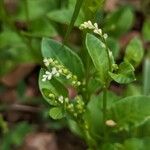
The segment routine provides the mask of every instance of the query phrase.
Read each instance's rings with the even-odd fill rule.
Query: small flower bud
[[[108,34],[107,36],[106,32],[103,36],[105,40],[108,38]]]
[[[118,70],[118,65],[116,64],[112,64],[112,69],[114,70]]]
[[[49,58],[49,63],[52,63],[53,61],[53,59],[51,58]]]
[[[58,99],[59,102],[63,103],[64,97],[63,96],[59,96]]]
[[[112,120],[108,120],[105,122],[107,126],[112,127],[116,126],[118,124],[114,121]]]
[[[68,103],[69,101],[69,99],[67,98],[65,98],[65,102]]]
[[[68,79],[69,79],[73,76],[70,74],[69,74],[65,77]]]
[[[51,98],[55,98],[55,95],[52,93],[50,93],[49,96]]]
[[[80,80],[79,82],[78,80],[77,85],[80,86],[81,84]]]
[[[45,57],[43,61],[46,67],[50,66],[48,65],[50,64],[48,59],[46,58]]]
[[[75,85],[76,83],[76,81],[73,81],[72,84]]]
[[[63,69],[63,73],[66,74],[68,73],[68,70],[67,69]]]

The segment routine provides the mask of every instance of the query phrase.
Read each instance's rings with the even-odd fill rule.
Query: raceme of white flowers
[[[82,84],[80,83],[82,82],[78,81],[77,76],[72,74],[72,72],[68,70],[65,66],[58,62],[58,61],[51,58],[44,58],[43,63],[44,61],[45,66],[48,67],[50,66],[51,67],[50,71],[48,70],[46,70],[44,75],[41,77],[43,77],[42,80],[43,82],[47,80],[51,80],[53,76],[54,77],[59,77],[61,75],[65,76],[67,80],[70,80],[72,85],[75,86],[79,86]]]
[[[79,28],[82,30],[84,29],[88,29],[93,30],[94,33],[97,34],[105,40],[109,37],[108,36],[107,34],[102,32],[102,29],[98,28],[98,24],[96,23],[92,24],[92,22],[90,21],[86,21],[88,22],[83,22],[85,23],[81,24]],[[112,52],[108,49],[109,56],[112,62],[112,68],[115,70],[119,69],[118,68],[117,64],[115,64]],[[102,47],[106,48],[106,44],[102,42],[101,43]]]
[[[102,30],[103,29],[98,28],[98,24],[96,23],[92,24],[92,22],[90,21],[86,21],[88,22],[83,22],[85,23],[81,24],[79,28],[82,30],[84,29],[88,29],[93,30],[93,32],[99,35],[105,39],[107,39],[108,36],[105,32],[103,35]]]

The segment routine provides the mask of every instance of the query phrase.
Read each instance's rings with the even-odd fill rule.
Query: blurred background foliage
[[[36,137],[40,133],[53,133],[62,130],[60,133],[68,134],[68,130],[64,129],[68,126],[66,120],[57,121],[51,120],[48,115],[48,105],[41,96],[38,87],[38,75],[39,69],[42,64],[41,47],[41,41],[42,37],[49,37],[62,42],[71,19],[75,6],[76,0],[0,0],[0,132],[0,149],[7,150],[17,149],[22,146],[27,134],[36,133]],[[145,51],[144,59],[137,69],[136,73],[137,81],[127,86],[119,86],[115,84],[109,89],[119,96],[136,95],[144,94],[145,95],[150,95],[150,20],[150,0],[113,0],[109,1],[99,0],[85,0],[74,27],[66,44],[71,47],[83,58],[83,54],[81,45],[82,41],[82,35],[77,27],[82,23],[90,19],[91,20],[98,23],[103,30],[108,33],[109,37],[107,43],[111,50],[112,50],[116,60],[120,62],[124,53],[126,46],[133,37],[137,36],[142,40]],[[69,123],[72,131],[73,131],[73,123]],[[85,147],[84,143],[80,143],[82,149]],[[91,81],[93,86],[96,84]],[[56,136],[61,136],[60,134],[56,134]],[[46,136],[42,134],[41,136]]]

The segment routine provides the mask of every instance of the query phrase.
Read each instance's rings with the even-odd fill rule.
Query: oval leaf
[[[73,11],[73,6],[72,8],[66,9],[56,10],[52,11],[47,14],[48,18],[52,20],[60,23],[69,25],[70,22],[73,14],[74,9]],[[84,20],[84,14],[81,12],[83,11],[81,11],[78,16],[77,20],[75,22],[75,26],[79,26],[80,24],[84,22],[85,18]]]
[[[111,36],[119,37],[128,31],[132,26],[134,19],[134,14],[130,7],[127,6],[119,8],[117,11],[111,12],[113,13],[108,14],[107,18],[105,20],[104,29],[105,31],[110,33]]]
[[[127,84],[132,82],[136,80],[135,77],[134,73],[134,69],[132,65],[131,64],[127,62],[124,62],[120,64],[119,67],[118,72],[116,73],[109,72],[109,74],[113,80],[114,80],[118,83],[123,84]]]
[[[122,130],[127,130],[132,127],[136,127],[142,124],[150,118],[150,97],[146,96],[130,96],[132,97],[127,97],[120,100],[112,105],[108,112],[110,119],[114,120],[117,124],[117,129]]]
[[[125,142],[124,142],[122,150],[149,150],[150,146],[150,138],[148,137],[146,138],[139,139],[137,138],[133,138],[125,140]]]
[[[146,41],[150,41],[150,21],[148,20],[147,19],[144,23],[142,30],[142,32],[143,36]]]
[[[125,60],[130,62],[134,67],[138,66],[142,59],[144,54],[144,51],[142,43],[139,38],[135,37],[137,38],[132,39],[126,49],[125,56],[124,60],[125,58]]]
[[[95,67],[99,74],[101,82],[104,84],[106,81],[108,77],[109,65],[108,57],[107,56],[107,52],[103,42],[102,42],[97,38],[93,35],[88,33],[86,37],[86,46],[89,54],[92,60]]]
[[[52,118],[56,120],[57,119],[62,119],[64,116],[62,109],[58,107],[53,107],[55,108],[50,109],[49,114]]]
[[[84,76],[84,70],[82,62],[78,55],[72,51],[67,47],[62,45],[62,44],[57,42],[54,40],[46,38],[45,37],[42,41],[42,53],[43,57],[48,57],[58,60],[60,62],[66,67],[74,74],[78,76],[79,80],[80,79]]]

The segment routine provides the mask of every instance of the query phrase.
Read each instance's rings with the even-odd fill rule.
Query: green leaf
[[[54,78],[51,79],[51,81],[47,81],[43,82],[42,79],[42,75],[43,75],[45,70],[43,69],[40,70],[39,79],[39,87],[42,94],[45,100],[49,103],[51,104],[49,105],[54,105],[54,106],[58,104],[53,100],[55,99],[50,98],[49,95],[51,93],[56,94],[54,95],[58,96],[62,95],[66,97],[68,95],[68,91],[67,91],[66,87],[57,80]]]
[[[125,141],[124,146],[125,147],[122,149],[126,150],[124,149],[133,150],[139,150],[143,149],[144,145],[142,144],[144,144],[142,140],[134,138],[133,139],[129,139]]]
[[[75,121],[70,119],[69,121],[68,119],[68,124],[71,131],[73,133],[76,135],[78,135],[78,136],[83,138],[84,136],[83,137],[84,133],[83,130],[81,130],[80,126],[79,128],[80,125],[76,122]]]
[[[146,21],[145,21],[143,26],[142,31],[143,36],[146,41],[150,41],[150,21],[148,20]]]
[[[110,35],[115,37],[119,37],[128,31],[132,26],[134,19],[134,14],[132,10],[130,9],[132,8],[126,7],[122,7],[120,8],[116,11],[109,14],[108,15],[105,20],[104,26],[104,30],[108,33],[110,33]]]
[[[94,13],[99,9],[100,9],[103,4],[105,0],[85,0],[84,7],[84,8],[85,15],[89,15],[87,14],[91,12]]]
[[[60,62],[66,67],[75,75],[77,75],[79,79],[82,79],[84,75],[84,68],[81,60],[77,54],[72,51],[67,47],[62,45],[62,44],[50,39],[46,38],[45,37],[42,41],[42,53],[43,57],[48,57],[58,60]]]
[[[121,150],[149,150],[150,146],[149,142],[150,144],[150,138],[148,137],[149,138],[137,139],[139,138],[134,138],[128,139],[124,142],[123,147]]]
[[[134,69],[132,65],[131,64],[127,62],[124,62],[120,64],[119,67],[119,68],[116,73],[109,72],[110,77],[118,83],[123,84],[127,84],[132,82],[135,81]]]
[[[75,6],[76,5],[76,1],[72,0],[68,0],[68,8],[71,8]]]
[[[23,142],[24,139],[27,134],[28,133],[32,131],[33,130],[32,126],[31,126],[28,124],[24,122],[20,122],[22,123],[19,123],[16,125],[3,137],[2,142],[0,146],[0,149],[7,150],[11,150],[13,145],[14,146],[16,146],[14,147],[20,146]]]
[[[0,48],[3,48],[7,46],[8,48],[8,46],[20,44],[22,41],[20,37],[19,38],[18,34],[9,29],[5,28],[4,27],[3,32],[0,33]],[[7,38],[10,37],[12,38]]]
[[[55,107],[51,109],[50,108],[49,114],[53,119],[57,120],[58,119],[62,119],[64,116],[62,109],[63,108]]]
[[[52,11],[47,14],[47,17],[52,20],[56,22],[69,25],[70,22],[73,14],[73,10],[74,12],[73,8],[68,8],[70,9],[66,9],[56,10]],[[85,19],[84,18],[83,12],[81,11],[78,16],[77,20],[75,22],[75,26],[79,26],[80,24],[84,22]]]
[[[95,67],[98,72],[100,78],[100,82],[101,80],[102,84],[105,84],[107,79],[108,79],[109,63],[108,57],[107,56],[107,52],[103,42],[102,42],[97,38],[93,35],[88,33],[86,36],[86,46],[89,54],[92,60]]]
[[[100,136],[102,132],[101,127],[102,129],[102,117],[101,104],[101,100],[102,100],[99,96],[95,97],[93,96],[89,102],[87,106],[87,109],[85,113],[85,116],[84,116],[89,128],[90,134],[91,132],[92,137],[96,138],[100,138],[98,137]],[[97,114],[99,115],[96,115]]]
[[[144,52],[143,46],[141,40],[139,38],[135,37],[135,38],[131,40],[126,49],[125,56],[125,61],[129,61],[134,67],[137,67],[140,63],[143,58]]]
[[[145,58],[144,63],[143,79],[143,91],[144,95],[150,95],[150,58]]]
[[[109,47],[109,50],[110,48],[113,54],[114,58],[117,58],[119,54],[120,47],[118,41],[116,39],[112,38],[109,37],[106,42],[107,42],[107,46]]]
[[[90,134],[91,134],[94,139],[99,139],[101,134],[103,134],[102,127],[103,129],[103,115],[102,111],[103,103],[103,93],[99,94],[101,95],[92,95],[90,100],[88,104],[87,105],[87,109],[85,113],[84,118],[86,121],[89,127]],[[108,109],[111,108],[111,107],[115,101],[116,101],[120,98],[118,96],[111,92],[108,92],[107,97],[107,107]]]
[[[40,56],[39,51],[40,53],[39,48],[34,49],[37,50],[34,52],[25,44],[20,36],[16,33],[6,28],[5,27],[3,31],[0,35],[0,70],[0,76],[2,76],[8,73],[14,69],[18,64],[27,63],[39,63],[41,61],[38,56]],[[37,43],[34,43],[33,46],[36,44],[37,47]],[[7,38],[10,37],[12,38]],[[34,54],[36,53],[37,55]],[[32,42],[31,43],[32,45]]]
[[[147,120],[147,121],[138,128],[137,131],[139,137],[150,137],[150,118],[148,119]]]
[[[56,6],[55,2],[56,3],[54,0],[37,0],[39,1],[33,0],[24,0],[22,1],[18,1],[18,13],[15,17],[17,20],[21,20],[26,21],[26,10],[25,3],[27,3],[28,13],[30,21],[33,20],[38,19],[36,18],[40,18],[44,16],[45,16],[45,15],[49,10],[53,10]]]
[[[136,84],[128,84],[126,90],[125,89],[125,94],[123,95],[128,96],[134,96],[141,95],[141,86]]]
[[[132,97],[128,97],[124,98],[113,104],[111,108],[109,109],[108,114],[109,119],[110,119],[114,120],[117,124],[117,130],[128,130],[132,128],[137,127],[141,125],[145,122],[150,118],[150,97],[144,96],[130,96]]]
[[[53,37],[59,34],[57,32],[56,30],[52,25],[49,20],[48,20],[44,18],[40,18],[42,19],[38,19],[30,22],[30,31],[28,32],[23,32],[24,34],[28,36],[34,37],[38,38],[36,37]]]

